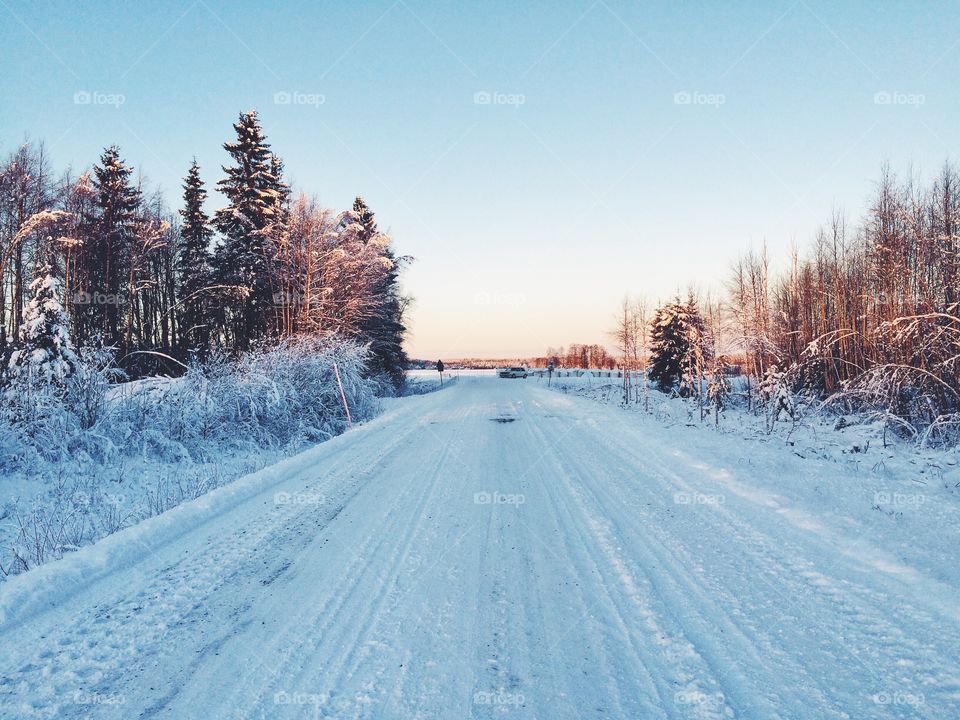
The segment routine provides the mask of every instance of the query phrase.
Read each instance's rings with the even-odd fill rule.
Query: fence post
[[[345,410],[349,428],[352,429],[352,422],[351,417],[342,383],[337,364],[334,361],[333,366],[341,397]]]

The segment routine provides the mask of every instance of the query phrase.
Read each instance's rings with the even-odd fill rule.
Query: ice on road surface
[[[0,718],[516,718],[960,718],[960,597],[950,575],[903,558],[863,536],[841,507],[804,508],[778,485],[799,473],[823,484],[844,482],[837,465],[794,457],[785,447],[753,445],[709,431],[662,427],[656,420],[549,391],[534,381],[465,377],[443,392],[393,402],[375,421],[301,454],[227,494],[181,506],[184,525],[172,533],[169,522],[132,528],[107,540],[137,546],[136,557],[107,567],[99,543],[50,566],[0,585],[14,602],[0,631]],[[85,571],[95,580],[74,582]]]

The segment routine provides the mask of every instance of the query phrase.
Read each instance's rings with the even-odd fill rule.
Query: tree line
[[[746,375],[745,394],[750,409],[773,407],[777,415],[794,412],[794,398],[801,396],[848,411],[872,412],[910,435],[937,438],[960,424],[960,180],[955,166],[949,163],[929,182],[898,177],[885,166],[862,218],[854,224],[836,210],[805,249],[793,248],[783,269],[773,270],[766,247],[744,253],[734,261],[720,294],[696,295],[661,304],[649,320],[638,306],[626,302],[615,332],[622,363],[636,367],[649,362],[649,375],[663,390],[695,395],[725,394],[722,378],[734,371]],[[641,362],[636,349],[642,345],[649,348]]]
[[[562,346],[556,349],[551,347],[547,349],[545,356],[530,359],[529,364],[535,367],[546,367],[548,363],[553,362],[555,367],[591,369],[612,369],[617,367],[617,360],[606,348],[598,344],[588,344],[572,343],[566,347]]]
[[[237,354],[296,335],[342,336],[369,346],[369,371],[401,384],[406,363],[403,345],[407,299],[401,292],[398,276],[409,258],[396,256],[390,236],[379,229],[374,213],[359,196],[350,209],[339,212],[323,208],[303,193],[295,194],[284,178],[284,164],[267,142],[256,111],[242,112],[233,127],[236,136],[222,145],[228,157],[215,187],[224,204],[211,215],[207,212],[208,192],[196,161],[188,168],[183,185],[183,205],[176,213],[167,209],[159,192],[147,189],[116,146],[107,147],[89,172],[55,176],[43,143],[26,143],[13,152],[0,167],[0,354],[6,367],[27,343],[38,314],[50,298],[61,303],[73,346],[113,347],[119,364],[130,376],[176,371],[196,355],[202,357],[220,348]]]

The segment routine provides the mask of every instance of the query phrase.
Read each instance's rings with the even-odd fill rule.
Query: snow
[[[383,415],[354,430],[0,586],[0,717],[39,718],[449,718],[949,718],[960,703],[960,613],[956,471],[949,458],[875,450],[859,458],[813,451],[815,441],[802,437],[791,447],[777,437],[674,423],[550,389],[540,379],[508,380],[465,373],[444,391],[386,401]],[[935,480],[928,458],[946,467]]]
[[[361,351],[350,343],[303,341],[249,354],[237,364],[213,358],[178,378],[148,378],[111,386],[108,354],[87,353],[63,393],[49,386],[8,389],[0,422],[0,585],[8,573],[16,573],[41,564],[272,463],[311,444],[347,429],[342,397],[331,364],[337,362],[354,423],[364,421],[379,411],[372,381],[361,379]]]
[[[24,318],[19,330],[20,338],[24,344],[22,349],[15,350],[11,355],[8,367],[11,377],[34,381],[63,383],[78,363],[69,339],[66,314],[59,300],[59,282],[48,272],[34,279],[30,286],[31,298],[24,311]],[[12,392],[20,392],[23,388],[15,388]]]

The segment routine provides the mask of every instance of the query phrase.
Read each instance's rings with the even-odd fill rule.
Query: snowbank
[[[133,564],[149,554],[185,535],[210,519],[224,513],[289,478],[319,456],[328,454],[332,448],[325,442],[214,490],[202,496],[115,533],[58,560],[10,578],[0,585],[0,630],[14,623],[23,622],[33,614],[55,606],[105,575]],[[338,442],[342,438],[335,438],[331,443]]]

